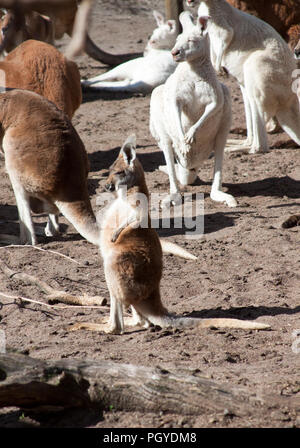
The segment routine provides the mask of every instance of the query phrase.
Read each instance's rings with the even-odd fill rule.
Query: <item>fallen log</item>
[[[235,390],[216,383],[202,376],[196,371],[165,370],[159,367],[146,367],[127,364],[119,364],[111,361],[66,359],[55,361],[51,360],[45,361],[18,354],[0,354],[0,407],[13,406],[37,412],[53,410],[63,410],[73,408],[85,408],[110,409],[128,411],[155,412],[160,411],[186,415],[195,415],[217,411],[243,416],[261,412],[262,404],[257,400],[250,400],[240,389]]]

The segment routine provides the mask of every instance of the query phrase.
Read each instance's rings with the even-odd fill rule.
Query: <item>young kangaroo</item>
[[[131,326],[140,325],[148,328],[149,323],[163,327],[171,326],[178,327],[199,326],[203,328],[211,326],[251,329],[266,329],[268,325],[255,322],[232,319],[200,319],[175,316],[168,312],[161,302],[160,291],[160,282],[162,275],[162,248],[156,231],[152,228],[147,206],[143,207],[136,207],[144,196],[148,201],[149,195],[142,166],[136,156],[134,136],[130,136],[125,142],[117,159],[112,166],[107,182],[107,189],[115,192],[116,198],[108,208],[103,219],[100,240],[100,249],[103,259],[105,276],[110,296],[110,315],[108,325],[88,323],[79,323],[70,328],[73,330],[83,328],[110,333],[119,334],[124,332],[123,306],[132,308],[132,319],[125,319],[125,323]]]
[[[183,29],[183,33],[177,37],[177,41],[172,52],[175,61],[179,62],[175,71],[162,86],[158,86],[152,93],[150,105],[150,130],[164,154],[170,181],[170,197],[166,198],[164,204],[175,203],[179,198],[179,188],[177,178],[182,185],[187,185],[193,183],[197,176],[197,171],[203,161],[214,151],[215,161],[214,177],[211,192],[211,199],[222,202],[226,202],[228,206],[235,207],[237,203],[233,196],[221,191],[222,182],[221,178],[224,148],[231,124],[231,103],[228,88],[219,82],[211,63],[209,53],[209,42],[207,32],[208,17],[200,17],[195,26],[192,17],[188,11],[180,14],[180,19]],[[176,167],[174,163],[174,158],[178,161]],[[166,172],[165,167],[159,168]]]
[[[45,97],[49,100],[55,103],[58,108],[62,110],[71,118],[80,105],[82,100],[82,95],[79,70],[75,62],[69,60],[51,45],[43,42],[32,40],[27,40],[21,44],[15,49],[8,54],[4,60],[0,62],[0,87],[31,90]]]
[[[101,75],[86,80],[82,80],[82,85],[94,89],[114,91],[123,91],[146,94],[150,92],[157,86],[165,82],[168,77],[176,69],[176,63],[173,59],[170,50],[173,46],[177,35],[176,24],[176,20],[169,20],[165,22],[163,16],[155,10],[154,15],[158,26],[153,32],[148,42],[144,52],[144,56],[124,63]]]
[[[264,152],[268,150],[268,142],[265,123],[271,118],[276,118],[283,129],[300,146],[300,113],[297,95],[293,92],[292,85],[293,80],[292,75],[297,65],[292,53],[287,44],[279,34],[269,25],[258,18],[234,8],[224,0],[201,0],[197,16],[210,15],[209,34],[211,45],[211,54],[214,67],[218,73],[223,67],[237,80],[241,88],[245,105],[245,110],[248,136],[246,141],[236,140],[229,140],[228,144],[237,146],[231,149],[248,149],[250,153]]]

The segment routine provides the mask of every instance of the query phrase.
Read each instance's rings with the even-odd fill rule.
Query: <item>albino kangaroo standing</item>
[[[291,51],[286,43],[278,33],[269,25],[258,18],[234,8],[224,0],[201,0],[197,16],[210,15],[209,34],[211,45],[211,53],[213,64],[218,73],[223,66],[237,80],[241,88],[244,100],[248,135],[246,142],[238,140],[229,141],[233,144],[237,144],[238,150],[241,145],[251,153],[268,151],[268,143],[265,122],[275,116],[281,126],[296,143],[300,145],[300,114],[297,96],[292,89],[292,73],[298,67]]]
[[[101,75],[86,80],[82,80],[82,85],[93,89],[115,91],[124,91],[138,93],[149,93],[157,86],[165,82],[171,73],[173,73],[176,67],[176,63],[173,59],[170,51],[174,44],[177,36],[176,24],[176,20],[169,20],[165,22],[163,16],[156,11],[153,11],[158,26],[153,32],[149,40],[145,49],[144,56],[124,63]]]
[[[166,198],[163,204],[174,203],[178,200],[179,188],[177,178],[182,185],[192,184],[197,176],[197,171],[203,161],[214,151],[215,163],[214,177],[210,196],[212,200],[226,202],[228,206],[235,207],[237,204],[235,199],[231,195],[221,191],[222,182],[221,177],[224,148],[231,124],[231,105],[230,96],[227,88],[219,82],[211,63],[209,53],[209,41],[206,29],[207,27],[208,17],[200,17],[196,26],[194,25],[192,17],[188,11],[180,14],[180,20],[183,27],[183,33],[178,36],[176,45],[171,52],[176,62],[180,62],[174,73],[169,78],[164,85],[158,87],[152,92],[150,107],[150,130],[164,154],[170,181],[170,198]],[[174,157],[178,163],[175,168]]]
[[[58,108],[62,110],[71,118],[80,105],[82,100],[82,95],[79,70],[75,62],[69,60],[51,45],[43,42],[32,40],[27,40],[21,44],[15,49],[8,54],[4,60],[0,62],[0,87],[31,90],[45,97],[49,100],[55,103]]]
[[[108,208],[103,220],[100,241],[100,248],[103,259],[105,276],[110,295],[110,316],[108,325],[89,323],[79,323],[70,328],[74,330],[83,328],[110,333],[119,334],[124,332],[123,306],[132,308],[132,318],[124,321],[130,326],[140,325],[147,328],[151,324],[158,325],[162,327],[181,327],[198,326],[202,328],[211,326],[250,329],[265,329],[269,326],[262,323],[232,319],[201,319],[181,317],[172,315],[162,304],[160,293],[160,282],[162,275],[162,248],[156,231],[151,227],[148,206],[136,208],[142,196],[149,200],[149,195],[142,166],[136,157],[135,146],[135,139],[131,135],[124,144],[117,159],[112,166],[107,182],[107,189],[116,192],[116,198]]]

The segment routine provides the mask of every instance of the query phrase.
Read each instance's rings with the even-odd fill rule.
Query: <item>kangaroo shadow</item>
[[[106,101],[121,101],[126,99],[142,97],[147,96],[148,94],[128,92],[117,92],[101,90],[97,90],[82,86],[82,104],[94,102],[99,100]]]
[[[213,233],[228,227],[233,227],[235,224],[235,220],[239,218],[241,214],[246,212],[229,212],[225,213],[219,212],[208,214],[205,215],[201,214],[187,218],[183,217],[179,219],[174,217],[168,218],[161,218],[154,220],[153,225],[160,237],[174,236],[179,235],[190,235],[195,239],[200,238],[205,234]]]
[[[264,306],[249,306],[245,307],[232,307],[227,310],[217,309],[207,309],[199,311],[194,311],[186,316],[188,317],[207,318],[236,318],[244,320],[253,320],[259,317],[264,316],[291,315],[300,313],[300,306],[296,306],[295,308],[289,308],[277,306],[270,307]]]
[[[222,183],[226,186],[235,197],[239,197],[244,196],[249,197],[253,197],[261,195],[263,196],[280,197],[286,196],[293,199],[300,199],[300,182],[293,179],[288,176],[282,177],[273,177],[255,181],[251,182],[231,184]]]

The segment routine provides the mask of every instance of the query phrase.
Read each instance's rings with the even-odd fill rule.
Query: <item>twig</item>
[[[0,296],[5,297],[16,300],[20,299],[19,300],[32,303],[51,308],[60,309],[74,308],[74,306],[72,305],[61,306],[59,305],[52,305],[42,302],[31,299],[28,298],[23,296],[17,295],[12,295],[0,292]],[[92,308],[101,309],[105,309],[109,308],[108,306],[92,305],[79,305],[75,308],[85,308],[94,309]]]
[[[85,295],[79,296],[75,296],[67,293],[63,291],[57,290],[53,288],[43,281],[36,277],[22,272],[17,272],[10,269],[0,258],[0,267],[4,274],[9,278],[13,278],[24,281],[30,284],[36,285],[40,289],[46,294],[46,297],[49,304],[57,302],[60,302],[72,305],[89,306],[95,305],[102,306],[106,303],[106,299],[101,296],[89,296]]]
[[[49,252],[67,259],[79,265],[80,265],[80,262],[77,261],[68,256],[56,251],[48,249],[44,249],[36,246],[27,245],[23,245],[11,244],[13,245],[9,245],[0,247],[0,249],[20,248],[25,248],[34,249],[45,252]]]

